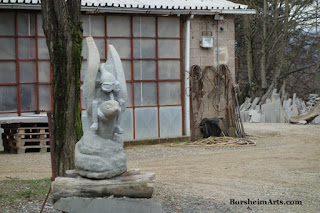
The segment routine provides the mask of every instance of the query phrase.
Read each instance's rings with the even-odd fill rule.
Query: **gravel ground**
[[[156,174],[156,187],[153,199],[162,202],[164,212],[280,212],[320,212],[320,126],[313,125],[267,124],[258,124],[246,123],[245,130],[258,145],[251,147],[192,147],[163,145],[130,147],[126,149],[129,169],[139,168],[143,172],[152,172]],[[50,162],[48,153],[44,154],[38,153],[34,154],[10,155],[0,154],[0,181],[9,178],[28,179],[37,179],[50,177]],[[263,201],[274,202],[274,204],[264,205],[230,205],[230,199],[240,200]],[[38,212],[42,202],[33,202],[20,208],[22,212]],[[301,201],[303,205],[278,205],[279,201]],[[46,207],[46,212],[55,212],[50,203]],[[0,212],[10,212],[10,209],[0,209]]]

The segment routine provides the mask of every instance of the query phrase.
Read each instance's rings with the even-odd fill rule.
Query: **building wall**
[[[217,66],[217,50],[218,52],[217,43],[217,21],[214,20],[214,16],[196,16],[191,20],[191,24],[190,28],[191,32],[190,55],[190,66],[197,65],[202,67],[209,66]],[[224,21],[219,21],[219,28],[223,27],[223,30],[220,29],[219,34],[219,44],[220,60],[220,64],[224,64],[228,65],[232,76],[234,80],[235,78],[235,38],[234,15],[224,15]],[[203,31],[211,31],[213,35],[214,41],[214,47],[209,49],[200,47],[200,43]]]
[[[201,67],[203,79],[199,80],[190,78],[191,84],[191,90],[199,90],[199,82],[202,86],[202,97],[199,97],[199,91],[195,91],[191,93],[191,128],[195,128],[191,132],[193,140],[201,135],[200,130],[200,123],[203,118],[208,118],[217,117],[221,118],[220,123],[220,127],[224,129],[228,98],[230,100],[231,95],[229,90],[228,97],[226,93],[227,84],[235,83],[235,40],[234,15],[225,15],[223,21],[219,21],[219,65],[226,64],[230,71],[230,76],[231,80],[229,83],[222,79],[219,84],[216,72],[207,68],[205,71],[205,67],[212,66],[216,71],[218,64],[218,55],[217,57],[218,50],[217,21],[214,20],[214,16],[196,16],[192,19],[190,28],[191,32],[190,57],[190,66],[197,65]],[[212,32],[214,40],[214,48],[204,48],[200,47],[200,42],[204,31]]]

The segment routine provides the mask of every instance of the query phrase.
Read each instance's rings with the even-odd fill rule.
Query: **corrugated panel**
[[[226,10],[241,9],[247,9],[246,5],[237,4],[226,0],[160,0],[162,1],[156,0],[82,0],[82,6],[93,7],[105,7],[128,8],[152,9],[173,10],[203,10],[222,9]],[[5,3],[14,4],[39,4],[42,2],[39,0],[0,0],[0,4],[7,4]]]

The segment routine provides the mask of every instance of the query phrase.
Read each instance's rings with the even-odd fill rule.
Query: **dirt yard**
[[[156,176],[156,190],[155,197],[165,201],[164,210],[171,213],[174,209],[178,212],[320,212],[320,126],[312,125],[268,124],[257,124],[247,123],[244,130],[258,145],[247,147],[192,147],[163,145],[147,146],[138,146],[126,148],[129,169],[138,168],[143,172],[154,172]],[[17,155],[0,154],[0,181],[10,178],[17,179],[39,179],[51,176],[49,154],[28,153]],[[237,201],[256,201],[256,204],[230,205],[230,199]],[[295,205],[290,205],[285,201],[302,201]],[[269,205],[260,205],[263,201],[267,201]],[[285,205],[279,205],[282,201]]]

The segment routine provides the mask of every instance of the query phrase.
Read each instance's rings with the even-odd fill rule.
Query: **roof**
[[[230,1],[224,0],[153,0],[81,0],[82,6],[82,11],[108,12],[127,13],[132,13],[173,14],[214,14],[218,13],[231,14],[253,14],[256,12],[251,9],[247,9],[247,6],[245,5],[234,3]],[[40,9],[41,0],[0,0],[0,8],[15,9]]]

